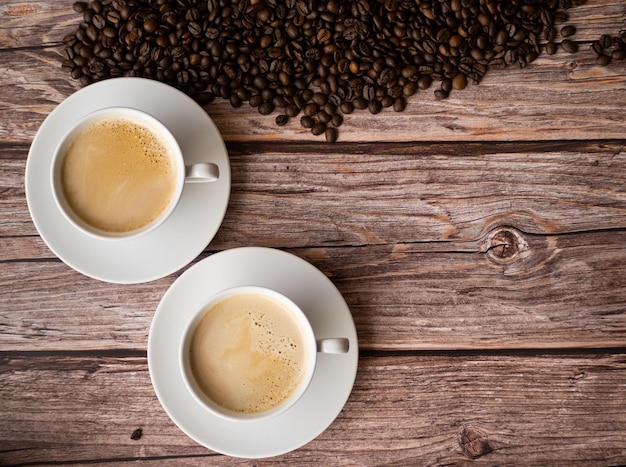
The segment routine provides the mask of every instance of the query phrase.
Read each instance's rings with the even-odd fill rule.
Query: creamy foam
[[[197,383],[212,400],[222,406],[241,413],[257,413],[273,408],[287,399],[295,390],[301,381],[305,372],[306,352],[304,337],[296,319],[288,309],[275,299],[259,294],[249,293],[227,298],[212,307],[201,320],[193,334],[190,347],[190,365]]]
[[[95,122],[81,131],[69,147],[63,163],[61,177],[65,197],[76,214],[93,227],[109,232],[123,233],[142,228],[157,219],[168,206],[176,188],[176,165],[173,151],[161,137],[146,126],[124,117],[113,117]]]

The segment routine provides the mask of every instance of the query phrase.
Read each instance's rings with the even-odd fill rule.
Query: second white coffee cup
[[[246,422],[264,420],[284,412],[296,403],[306,391],[314,375],[318,352],[331,353],[346,353],[349,349],[349,339],[340,337],[317,339],[305,314],[293,301],[277,291],[257,286],[242,286],[225,290],[215,295],[196,311],[186,327],[180,346],[180,368],[187,388],[196,400],[209,411],[218,416],[236,422]]]

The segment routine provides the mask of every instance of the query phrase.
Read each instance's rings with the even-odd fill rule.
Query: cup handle
[[[219,167],[213,163],[198,163],[186,166],[185,175],[185,183],[202,183],[215,181],[219,179]]]
[[[345,338],[326,338],[317,340],[317,352],[321,353],[336,354],[346,354],[349,350],[350,344],[349,339]]]

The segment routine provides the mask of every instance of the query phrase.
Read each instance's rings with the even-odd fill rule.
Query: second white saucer
[[[148,345],[148,361],[151,380],[160,402],[173,421],[191,438],[214,451],[233,456],[247,458],[261,458],[275,456],[297,449],[320,435],[335,419],[343,408],[352,390],[356,375],[358,362],[358,345],[355,325],[345,300],[330,280],[311,264],[289,253],[269,248],[246,247],[228,250],[214,254],[192,266],[179,277],[165,294],[155,313],[150,330]],[[306,315],[317,338],[330,337],[349,338],[349,353],[335,355],[319,354],[313,378],[307,390],[294,406],[270,419],[253,422],[236,422],[219,417],[205,409],[186,388],[180,369],[179,346],[185,327],[192,313],[205,303],[207,298],[220,291],[242,285],[256,285],[273,289],[285,295],[298,305]]]

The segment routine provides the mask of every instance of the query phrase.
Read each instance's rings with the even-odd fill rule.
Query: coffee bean
[[[366,109],[368,106],[368,102],[365,98],[361,97],[359,97],[353,100],[353,107],[356,109],[361,110]]]
[[[99,14],[95,14],[92,19],[93,24],[97,29],[102,30],[106,25],[106,20]]]
[[[332,143],[336,142],[338,138],[338,132],[336,128],[331,127],[326,129],[325,134],[325,138],[327,142]]]
[[[382,105],[380,101],[375,100],[371,100],[368,105],[368,109],[371,114],[379,114],[382,109]]]
[[[132,9],[129,7],[131,6],[123,5],[119,11],[122,19],[125,20],[127,20],[130,16],[132,13]]]
[[[143,23],[143,28],[146,32],[151,34],[155,32],[158,27],[158,23],[156,19],[154,18],[148,18]]]
[[[429,76],[423,76],[418,79],[417,84],[418,88],[422,90],[428,89],[431,85],[433,79]]]
[[[461,90],[465,89],[467,85],[467,81],[466,76],[462,74],[457,74],[452,81],[452,88],[456,90]]]
[[[75,2],[73,5],[73,9],[78,13],[83,13],[87,8],[87,3],[82,1],[78,1],[80,2]]]
[[[237,108],[241,106],[242,104],[242,100],[239,96],[238,94],[234,93],[230,95],[230,103],[232,107]]]
[[[568,39],[564,39],[561,43],[561,47],[567,52],[570,53],[576,53],[578,50],[578,45],[574,42],[573,41]]]
[[[557,52],[558,46],[553,42],[548,42],[545,47],[546,53],[549,55],[553,55]]]
[[[393,106],[393,110],[397,112],[401,112],[405,110],[406,108],[406,101],[403,97],[399,97],[394,100]]]
[[[311,128],[311,133],[316,136],[325,133],[326,129],[326,124],[319,122],[314,124]]]
[[[412,96],[417,92],[419,85],[415,83],[411,82],[410,82],[408,83],[407,83],[403,86],[402,91],[403,95],[408,97]]]
[[[338,127],[342,125],[343,123],[343,118],[341,114],[336,114],[334,115],[333,115],[330,122],[334,127]]]
[[[594,41],[591,45],[590,49],[594,54],[597,57],[603,54],[603,47],[601,46],[599,41]]]
[[[613,37],[607,34],[602,34],[599,40],[599,44],[600,44],[602,48],[606,49],[612,46],[613,44]]]
[[[331,118],[331,117],[326,111],[322,110],[318,112],[317,116],[317,120],[322,123],[326,123],[330,122]]]
[[[263,100],[260,94],[256,94],[252,96],[251,96],[249,100],[249,104],[253,107],[259,107],[263,102]]]
[[[309,129],[313,127],[315,123],[315,121],[313,117],[309,116],[303,116],[300,121],[301,125],[305,128]]]
[[[348,101],[344,102],[340,105],[340,110],[345,114],[350,114],[354,111],[355,107],[352,102]]]
[[[319,110],[319,106],[315,103],[313,102],[309,102],[303,109],[303,113],[307,116],[311,117],[317,114]]]
[[[312,98],[313,102],[318,105],[324,105],[327,101],[327,96],[324,94],[320,92],[318,92],[314,94]]]
[[[383,95],[385,96],[382,96],[380,101],[383,108],[387,108],[392,106],[395,99],[388,95]]]
[[[267,115],[271,114],[274,110],[275,106],[270,102],[265,102],[261,103],[258,108],[259,113],[262,115]]]
[[[192,36],[200,36],[200,35],[202,31],[200,24],[194,21],[190,21],[192,22],[189,22],[187,28],[189,32]]]
[[[283,126],[287,124],[289,120],[289,118],[287,115],[281,114],[276,117],[275,121],[278,126]]]
[[[569,37],[575,34],[576,30],[575,26],[569,25],[561,28],[560,33],[562,37]]]

